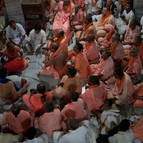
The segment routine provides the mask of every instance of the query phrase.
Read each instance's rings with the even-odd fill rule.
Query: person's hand
[[[29,83],[26,82],[23,86],[24,89],[27,89],[29,87]]]
[[[38,55],[40,51],[40,47],[39,46],[36,50],[35,55],[36,53],[36,57]]]

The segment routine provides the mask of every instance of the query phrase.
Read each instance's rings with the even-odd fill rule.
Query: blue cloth
[[[12,80],[10,80],[6,78],[0,78],[0,83],[8,83],[10,81]],[[19,89],[16,84],[12,81],[16,90],[17,91],[19,91]]]

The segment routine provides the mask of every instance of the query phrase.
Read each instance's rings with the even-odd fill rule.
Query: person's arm
[[[36,55],[38,55],[41,49],[46,43],[46,34],[43,30],[42,33],[42,38],[41,45],[37,48],[36,53]]]
[[[18,45],[21,46],[23,41],[25,38],[26,33],[22,25],[21,24],[17,24],[17,26],[21,35],[21,39]]]

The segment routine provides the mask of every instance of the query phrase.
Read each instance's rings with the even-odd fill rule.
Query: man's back
[[[109,143],[132,143],[133,142],[133,138],[134,138],[132,130],[127,130],[129,131],[123,132],[119,131],[118,133],[113,136],[109,138]]]

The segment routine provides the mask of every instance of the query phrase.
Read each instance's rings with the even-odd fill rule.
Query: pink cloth
[[[29,112],[23,110],[22,109],[16,118],[12,112],[9,112],[6,117],[6,121],[8,124],[9,129],[18,134],[21,133],[22,133],[32,126],[32,118]]]
[[[117,97],[116,103],[119,104],[123,104],[127,102],[127,101],[132,102],[133,102],[133,98],[132,96],[135,90],[131,79],[129,75],[126,73],[124,73],[124,77],[125,76],[123,81],[120,87],[118,87],[115,83],[115,86],[112,91],[112,94]]]
[[[130,43],[134,43],[136,37],[140,35],[140,30],[138,26],[136,26],[136,27],[133,31],[129,26],[128,24],[127,30],[125,36],[125,42]]]
[[[125,71],[128,73],[132,73],[137,75],[141,72],[142,68],[142,63],[140,58],[139,55],[132,65],[129,65],[128,69]]]
[[[106,33],[106,31],[104,30],[98,30],[96,34],[96,35],[98,38],[103,37],[105,37]]]
[[[94,64],[90,65],[91,69],[91,73],[95,75],[101,75],[99,74],[103,75],[103,79],[107,79],[113,75],[114,69],[114,63],[112,58],[110,57],[104,61],[102,58],[99,63],[100,64]]]
[[[77,13],[76,13],[72,22],[72,24],[78,24],[81,23],[79,24],[83,23],[84,19],[84,14],[82,10],[83,9],[79,9]]]
[[[39,112],[37,111],[43,110],[43,103],[41,99],[42,94],[41,96],[41,94],[37,94],[30,96],[29,94],[25,94],[25,96],[24,94],[22,98],[24,102],[30,110],[30,111],[35,112]]]
[[[137,124],[134,124],[136,125],[132,128],[134,133],[134,138],[136,139],[140,139],[143,143],[143,116],[141,116],[141,117]]]
[[[42,132],[47,134],[48,136],[52,136],[53,132],[56,131],[60,130],[61,128],[61,122],[62,118],[61,113],[59,109],[56,109],[52,112],[46,113],[41,116],[38,120],[38,124],[39,128]]]
[[[86,46],[85,47],[83,51],[83,52],[87,57],[87,58],[89,61],[98,60],[99,55],[98,46],[97,42],[93,42],[93,44],[92,42],[90,46],[86,48]],[[84,44],[86,45],[86,43]]]
[[[71,111],[72,109],[74,113],[75,111],[75,117],[74,118],[81,121],[82,120],[86,118],[87,116],[87,114],[84,108],[84,104],[83,100],[79,98],[77,102],[73,102],[69,104],[66,105],[62,111],[63,112],[61,112],[64,119],[65,120],[67,120],[67,116],[65,115],[66,111],[71,109]]]
[[[52,64],[51,66],[45,67],[42,68],[38,74],[38,76],[43,75],[52,76],[56,79],[59,79],[59,74],[55,69]]]
[[[60,1],[58,5],[58,11],[55,17],[53,25],[53,33],[55,36],[55,31],[59,29],[62,29],[65,33],[65,35],[68,35],[70,31],[70,23],[69,16],[74,13],[74,5],[72,2],[71,11],[68,13],[66,13],[63,8],[63,1]]]
[[[136,107],[143,107],[143,100],[141,100],[137,99],[134,103],[133,106]],[[143,97],[143,88],[141,88],[138,93],[138,96]]]
[[[115,49],[114,54],[113,52],[112,57],[116,60],[120,60],[124,58],[124,51],[123,46],[120,42]]]
[[[102,105],[103,105],[106,98],[107,94],[106,88],[103,82],[102,83],[101,81],[99,86],[94,88],[90,88],[86,89],[86,92],[85,93],[81,95],[81,97],[87,105],[89,110],[91,110],[89,111],[99,110]]]

